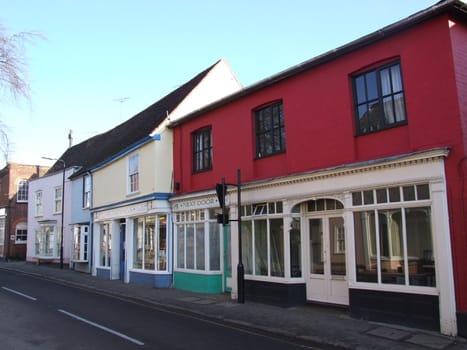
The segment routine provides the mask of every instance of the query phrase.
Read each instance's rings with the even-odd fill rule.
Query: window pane
[[[185,240],[184,229],[184,225],[177,225],[177,267],[180,268],[185,268]]]
[[[421,185],[417,185],[417,199],[420,200],[425,200],[430,198],[429,185],[427,184],[423,184]]]
[[[354,206],[358,206],[362,205],[362,193],[360,192],[353,192],[352,195],[352,205]]]
[[[390,76],[389,69],[384,69],[380,71],[381,87],[381,89],[383,96],[386,95],[391,94],[392,90],[391,85],[391,81]]]
[[[186,268],[189,269],[194,269],[194,226],[193,224],[189,224],[187,225],[186,226]]]
[[[414,201],[415,199],[415,187],[413,186],[405,186],[404,185],[403,190],[404,201]]]
[[[389,198],[390,202],[400,202],[400,188],[398,187],[393,187],[388,189],[389,193]]]
[[[372,204],[374,203],[374,199],[373,192],[372,190],[368,191],[365,191],[363,192],[364,202],[365,205]]]
[[[220,225],[215,222],[210,222],[209,225],[209,250],[210,271],[219,271],[220,269]]]
[[[199,223],[197,224],[196,225],[196,269],[199,270],[204,270],[205,268],[205,239],[204,224],[200,223]]]
[[[323,251],[324,247],[323,244],[322,219],[311,219],[309,223],[310,227],[310,273],[315,274],[324,274]]]
[[[402,93],[394,95],[394,106],[396,122],[404,121],[406,120],[405,107],[405,102],[404,95]]]
[[[155,241],[154,243],[155,235],[155,217],[151,216],[152,217],[146,217],[145,222],[144,251],[145,249],[144,260],[144,269],[149,270],[155,270]]]
[[[378,93],[376,77],[376,72],[374,71],[366,74],[365,75],[366,84],[367,90],[367,99],[369,100],[373,100],[378,98]]]
[[[255,220],[254,223],[255,232],[254,230],[255,244],[255,274],[259,275],[268,276],[268,269],[267,246],[267,224],[266,220]]]
[[[329,219],[330,230],[330,234],[331,256],[330,258],[331,262],[331,275],[346,275],[345,248],[345,240],[344,221],[342,217],[337,217]]]
[[[301,235],[300,222],[300,218],[293,218],[292,220],[291,229],[289,234],[290,240],[291,277],[302,277],[301,266]]]
[[[431,228],[431,211],[429,207],[423,207],[421,208],[411,208],[405,210],[406,216],[407,247],[408,259],[409,281],[410,285],[425,286],[436,287],[435,268],[435,262],[433,252],[433,244]]]
[[[400,209],[395,210],[379,211],[379,226],[380,248],[381,260],[380,258],[382,283],[395,284],[405,284],[404,259],[403,245],[402,228],[402,218]]]
[[[376,237],[375,215],[373,211],[368,211],[366,212],[354,212],[354,219],[355,241],[355,252],[357,281],[362,282],[378,282],[377,271],[377,260]]]
[[[383,98],[384,116],[384,121],[386,125],[389,125],[394,124],[395,120],[393,104],[393,99],[390,95],[390,97],[387,97]]]
[[[253,274],[253,263],[252,259],[253,259],[252,249],[253,245],[252,242],[252,221],[242,221],[242,257],[244,268],[245,274]]]
[[[382,189],[377,189],[376,192],[377,199],[377,203],[386,203],[388,200],[387,196],[387,192],[386,188]]]
[[[134,258],[133,267],[139,269],[143,268],[143,222],[142,218],[138,218],[140,219],[134,219]]]
[[[365,85],[364,76],[362,75],[355,79],[355,87],[357,96],[357,103],[359,103],[359,104],[367,100],[365,90]]]
[[[392,92],[394,92],[394,93],[402,91],[402,82],[400,66],[399,64],[398,64],[391,67],[392,88]]]
[[[271,276],[277,276],[284,277],[284,246],[283,223],[283,219],[271,219],[270,222],[270,254]]]
[[[157,270],[162,271],[166,271],[167,269],[167,216],[161,215],[159,218],[159,222],[158,245],[158,255]]]

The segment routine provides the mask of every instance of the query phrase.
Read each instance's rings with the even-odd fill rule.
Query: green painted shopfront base
[[[214,294],[218,294],[223,292],[222,274],[215,275],[209,274],[201,274],[181,272],[174,272],[173,278],[174,282],[173,286],[177,289],[186,290],[201,293]]]

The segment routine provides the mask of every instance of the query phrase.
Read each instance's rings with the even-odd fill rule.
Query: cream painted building
[[[137,123],[141,138],[124,148],[114,150],[114,154],[90,169],[92,186],[93,256],[92,274],[103,278],[120,279],[128,283],[137,283],[161,287],[168,287],[172,285],[172,251],[171,208],[168,200],[174,190],[173,175],[173,145],[172,130],[167,128],[168,120],[175,120],[241,88],[240,84],[225,61],[221,60],[128,121],[113,130],[114,138],[125,138]],[[114,145],[118,147],[118,140],[113,140]]]

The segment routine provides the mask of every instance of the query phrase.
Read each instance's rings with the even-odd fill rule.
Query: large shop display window
[[[352,192],[353,205],[355,209],[354,214],[356,265],[356,277],[358,282],[434,287],[436,286],[435,269],[435,263],[431,223],[431,206],[429,184],[418,184],[420,185],[401,186],[356,192]]]
[[[155,216],[151,216],[136,218],[134,220],[134,255],[133,268],[154,271],[167,271],[167,215],[157,215]]]
[[[259,203],[243,206],[242,233],[243,237],[242,241],[243,261],[245,270],[245,274],[258,276],[285,277],[284,260],[285,262],[284,230],[282,202],[271,202],[269,203]],[[301,273],[297,267],[297,274]]]
[[[181,212],[177,213],[175,217],[176,225],[176,254],[177,252],[176,264],[178,269],[201,271],[220,271],[221,267],[220,260],[221,257],[220,252],[221,247],[220,240],[221,225],[217,223],[216,213],[214,209],[204,209]]]

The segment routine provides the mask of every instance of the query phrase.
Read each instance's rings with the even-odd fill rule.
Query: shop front
[[[216,215],[219,211],[218,199],[213,195],[199,195],[193,196],[172,198],[171,202],[173,214],[174,238],[175,243],[174,256],[175,260],[174,273],[174,288],[203,293],[221,293],[229,289],[231,285],[230,268],[230,263],[226,257],[229,249],[224,249],[224,242],[230,242],[226,238],[229,234],[229,226],[223,228],[217,221]]]
[[[242,185],[242,257],[245,270],[245,299],[287,306],[308,303],[323,303],[347,307],[355,317],[440,331],[445,334],[456,334],[456,315],[444,164],[448,151],[441,149],[434,150],[270,180]],[[232,267],[238,263],[238,225],[232,222]],[[234,193],[230,193],[230,217],[236,217],[237,206]],[[237,297],[236,272],[234,268],[232,296]]]
[[[97,210],[93,211],[94,223],[94,262],[93,275],[107,279],[119,279],[127,283],[134,283],[148,285],[160,288],[167,288],[172,286],[172,270],[170,253],[172,244],[170,218],[170,210],[167,200],[152,200],[123,206]]]

